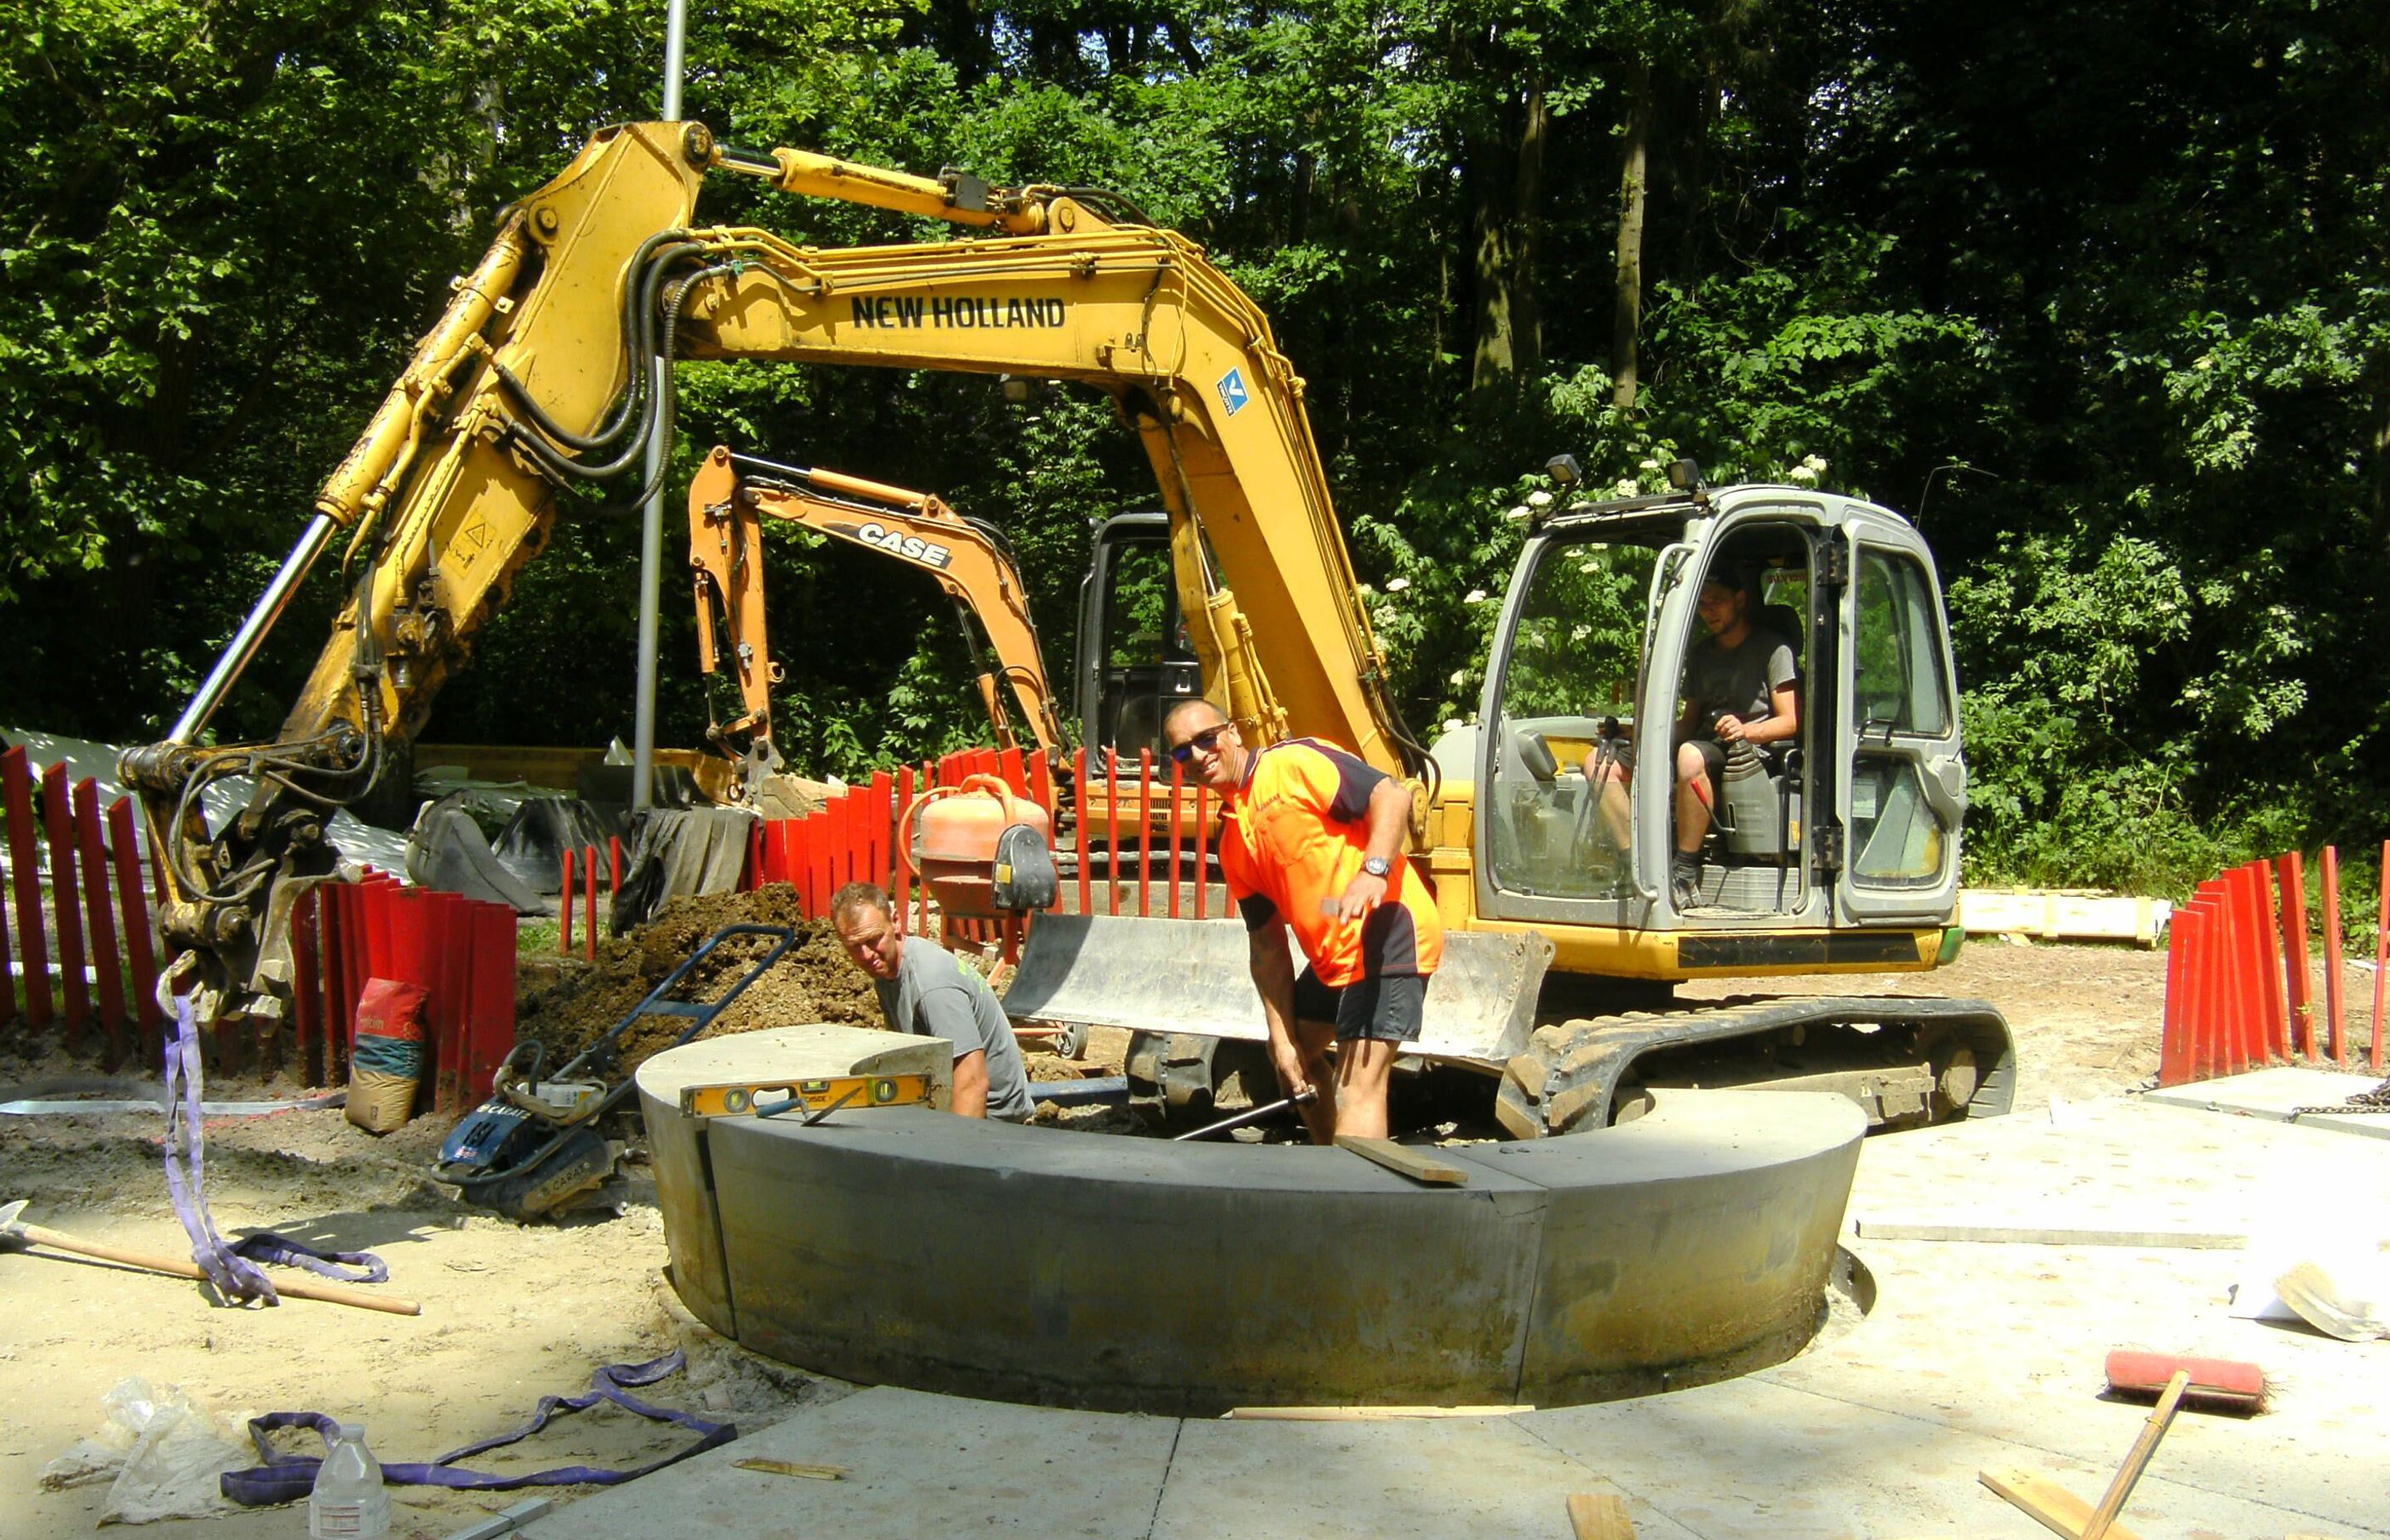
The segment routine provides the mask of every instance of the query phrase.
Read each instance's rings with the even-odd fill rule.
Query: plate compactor
[[[457,1187],[467,1201],[523,1222],[557,1214],[594,1193],[613,1173],[621,1147],[599,1133],[599,1121],[631,1093],[635,1082],[616,1070],[617,1048],[628,1030],[647,1017],[686,1018],[687,1025],[668,1047],[700,1037],[732,1002],[796,944],[796,932],[790,928],[740,923],[719,930],[674,970],[623,1019],[551,1075],[544,1073],[545,1048],[537,1043],[518,1044],[498,1070],[492,1097],[465,1117],[448,1136],[432,1174],[435,1180]],[[694,1003],[672,998],[678,986],[723,943],[746,936],[765,938],[770,943],[728,989],[709,1003]]]

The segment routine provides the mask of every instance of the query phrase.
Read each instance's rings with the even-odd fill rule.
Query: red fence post
[[[475,905],[459,895],[441,893],[436,915],[440,943],[440,992],[445,996],[437,1091],[438,1106],[443,1112],[460,1113],[468,1110],[469,1048],[473,992],[477,975],[476,950],[480,941],[471,911]]]
[[[84,973],[86,963],[71,816],[71,799],[64,762],[48,766],[42,775],[43,818],[48,853],[52,914],[58,939],[67,1042],[71,1050],[80,1050],[83,1031],[91,1017],[88,985]]]
[[[2170,921],[2167,947],[2165,985],[2162,1014],[2160,1085],[2170,1087],[2187,1083],[2190,1078],[2190,1007],[2188,983],[2190,955],[2196,943],[2198,921],[2186,905],[2175,913]]]
[[[32,772],[24,750],[14,746],[0,754],[0,798],[4,796],[11,880],[14,893],[19,941],[17,954],[25,980],[25,1016],[31,1025],[43,1026],[54,1019],[53,993],[48,973],[49,958],[36,848],[36,822],[32,802]]]
[[[2268,862],[2256,860],[2244,865],[2256,907],[2257,933],[2254,944],[2259,966],[2265,1015],[2264,1027],[2268,1061],[2289,1057],[2289,1014],[2282,969],[2276,964],[2282,953],[2282,930]]]
[[[2377,925],[2376,962],[2372,1005],[2372,1020],[2369,1059],[2369,1070],[2377,1073],[2383,1070],[2384,1035],[2384,1023],[2385,971],[2390,971],[2390,841],[2384,841],[2382,853],[2381,889]]]
[[[2308,971],[2303,857],[2294,850],[2280,856],[2276,863],[2276,876],[2281,894],[2287,984],[2286,998],[2293,1054],[2303,1050],[2311,1061],[2316,1058],[2311,987]]]
[[[513,1046],[516,1020],[515,1007],[517,917],[502,904],[477,904],[471,906],[474,931],[473,981],[469,1013],[464,1096],[468,1105],[477,1105],[493,1094],[495,1072]]]
[[[593,844],[585,848],[584,910],[585,931],[584,945],[585,961],[596,962],[598,940],[598,848]]]
[[[2229,874],[2238,904],[2239,921],[2238,948],[2249,991],[2248,1010],[2242,1024],[2243,1055],[2253,1066],[2271,1062],[2270,1038],[2277,985],[2271,961],[2274,952],[2267,937],[2272,933],[2266,885],[2261,870],[2245,863]]]
[[[1108,892],[1107,913],[1114,917],[1120,913],[1119,892],[1120,789],[1118,776],[1120,755],[1116,746],[1106,750],[1108,833],[1106,855],[1107,884]]]
[[[0,882],[0,1022],[17,1020],[19,1016],[18,996],[15,984],[15,969],[11,956],[12,949],[7,923],[7,905],[6,895],[6,884]]]
[[[1174,918],[1179,918],[1182,854],[1182,799],[1185,779],[1184,765],[1174,757],[1171,763],[1169,828],[1167,853],[1169,880],[1168,917]]]
[[[1058,809],[1049,752],[1041,747],[1030,755],[1027,762],[1032,797],[1047,811],[1051,828]]]
[[[574,851],[567,847],[561,854],[561,883],[559,910],[559,956],[572,956],[575,896],[575,879],[576,858]]]
[[[896,830],[892,826],[890,852],[895,909],[894,920],[901,934],[912,931],[911,899],[911,872],[906,858],[907,853],[898,846]],[[898,818],[914,799],[916,787],[915,766],[906,764],[900,767],[897,776],[894,805]]]
[[[866,879],[884,888],[890,883],[893,870],[891,855],[894,812],[894,781],[889,770],[874,770],[871,780],[866,817],[867,849]]]
[[[72,788],[72,813],[84,904],[100,1020],[106,1033],[106,1065],[111,1071],[124,1063],[130,1050],[122,964],[109,890],[109,876],[95,780],[86,777]]]
[[[608,843],[609,860],[609,879],[610,920],[611,901],[619,895],[622,883],[622,844],[619,835],[610,835]]]
[[[1208,783],[1199,778],[1196,783],[1194,812],[1196,829],[1195,870],[1194,874],[1195,891],[1193,916],[1197,920],[1206,918],[1208,896],[1209,825]]]
[[[1153,751],[1150,748],[1140,748],[1138,758],[1138,913],[1140,917],[1150,917],[1150,843],[1152,826],[1151,794],[1154,779]]]
[[[1076,847],[1078,913],[1084,916],[1091,913],[1091,858],[1088,818],[1091,788],[1087,776],[1087,751],[1083,744],[1073,751],[1073,783],[1077,815],[1074,827],[1074,843]]]
[[[2338,1065],[2347,1066],[2348,1059],[2344,1011],[2343,949],[2341,933],[2337,848],[2328,844],[2322,851],[2321,869],[2326,1012],[2332,1054]]]
[[[293,969],[291,981],[294,1048],[302,1084],[311,1087],[325,1084],[323,982],[318,937],[321,885],[309,885],[293,904],[289,922]]]
[[[346,1079],[347,1047],[356,995],[349,983],[349,951],[354,935],[348,911],[350,884],[336,882],[322,885],[317,891],[325,1008],[323,1035],[328,1063],[326,1084]]]
[[[742,892],[753,892],[765,882],[765,822],[760,815],[751,822],[748,832],[748,852],[741,874],[739,885]]]
[[[1022,751],[1015,745],[1004,748],[998,755],[998,772],[1009,789],[1017,795],[1026,798],[1031,794],[1029,779]]]
[[[150,916],[146,898],[132,802],[119,797],[107,810],[109,848],[114,869],[115,887],[135,999],[132,1004],[139,1030],[139,1050],[145,1063],[157,1063],[161,1047],[162,1013],[156,1000],[157,969]]]

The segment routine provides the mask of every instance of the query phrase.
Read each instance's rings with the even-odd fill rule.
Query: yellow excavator
[[[328,814],[364,793],[428,711],[572,491],[635,494],[651,444],[673,433],[673,357],[955,370],[1086,384],[1106,392],[1150,457],[1166,512],[1176,601],[1209,693],[1257,745],[1302,732],[1334,739],[1414,787],[1414,851],[1455,933],[1511,945],[1477,988],[1495,1008],[1433,1050],[1498,1078],[1498,1115],[1522,1136],[1632,1116],[1638,1086],[1740,1079],[1842,1088],[1887,1125],[2005,1108],[2013,1064],[2006,1025],[1984,1004],[1870,995],[1684,1006],[1667,986],[1704,975],[1923,970],[1950,953],[1964,776],[1940,589],[1921,540],[1889,510],[1796,487],[1682,488],[1664,496],[1596,502],[1561,484],[1511,576],[1477,723],[1424,746],[1406,729],[1338,525],[1294,373],[1260,310],[1195,244],[1102,190],[915,176],[791,149],[738,151],[695,123],[639,123],[601,131],[558,177],[517,203],[316,502],[313,521],[167,739],[122,757],[168,871],[161,925],[204,1010],[279,1015],[291,894],[334,869]],[[1636,793],[1621,849],[1582,768],[1596,746],[1634,764],[1637,789],[1671,785],[1671,722],[1703,578],[1730,568],[1764,572],[1767,599],[1790,610],[1805,667],[1801,738],[1720,816],[1694,903],[1671,892],[1667,798]],[[1214,922],[1196,948],[1066,930],[1046,916],[1031,941],[1052,936],[1042,1008],[1016,982],[1010,1009],[1246,1034],[1231,1000],[1215,1022],[1192,1020],[1178,981],[1231,940],[1241,984],[1243,942]],[[206,724],[300,582],[341,535],[344,603],[313,674],[273,743],[203,747]],[[980,234],[849,249],[807,247],[764,228],[692,224],[708,176],[755,177],[790,194],[875,206]],[[220,830],[199,810],[203,786],[238,773],[257,777],[251,802]]]

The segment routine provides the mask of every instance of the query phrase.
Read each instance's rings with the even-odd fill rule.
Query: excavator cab
[[[1715,933],[1665,949],[1621,947],[1605,969],[1661,978],[1844,959],[1920,967],[1918,928],[1947,926],[1955,905],[1965,783],[1947,626],[1931,556],[1912,527],[1889,509],[1798,488],[1751,486],[1570,506],[1537,521],[1516,569],[1497,630],[1478,722],[1439,746],[1439,762],[1481,788],[1473,878],[1476,915],[1573,930]],[[1686,709],[1685,671],[1705,634],[1695,607],[1703,584],[1724,578],[1747,593],[1751,622],[1790,646],[1796,664],[1797,735],[1763,751],[1731,744],[1713,786],[1695,902],[1679,905],[1669,882],[1677,743],[1704,730]]]
[[[1173,570],[1166,515],[1157,510],[1116,515],[1096,528],[1090,569],[1083,582],[1075,673],[1083,740],[1092,751],[1111,748],[1133,770],[1140,750],[1150,750],[1157,764],[1166,764],[1161,726],[1176,702],[1203,694],[1201,669],[1184,625]]]

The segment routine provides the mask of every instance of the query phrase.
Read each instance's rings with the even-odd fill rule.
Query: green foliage
[[[1400,701],[1424,733],[1477,711],[1489,635],[1548,455],[1574,453],[1594,493],[1653,491],[1680,455],[1710,474],[1853,491],[1907,510],[1934,543],[1953,614],[1972,783],[1969,876],[2180,890],[2224,860],[2295,842],[2365,844],[2390,815],[2381,750],[2390,552],[2390,135],[2378,10],[2349,0],[2128,0],[2098,9],[2032,0],[1994,12],[1883,0],[1695,6],[1668,0],[1298,0],[1257,6],[745,0],[692,16],[687,106],[734,144],[812,147],[905,168],[1111,189],[1202,242],[1259,301],[1296,367]],[[0,0],[0,114],[19,148],[0,175],[0,719],[133,738],[173,716],[294,535],[311,499],[507,200],[548,176],[596,125],[652,111],[663,0]],[[674,494],[712,443],[925,489],[1004,527],[1019,552],[1054,675],[1066,678],[1091,520],[1155,501],[1150,468],[1100,397],[1057,391],[1022,413],[980,379],[686,363]],[[782,533],[766,554],[787,742],[807,769],[857,770],[982,735],[946,601],[893,564]],[[434,737],[594,742],[628,730],[634,533],[626,521],[568,520],[437,710]],[[1636,405],[1613,402],[1624,124],[1638,103],[1651,129]],[[822,243],[910,238],[929,226],[718,178],[703,213]],[[270,732],[324,630],[332,596],[306,589],[223,727]],[[664,736],[687,742],[704,724],[681,604],[666,607]],[[1487,383],[1474,350],[1497,308],[1519,341],[1515,374]]]

